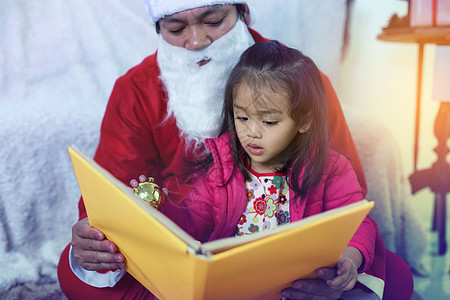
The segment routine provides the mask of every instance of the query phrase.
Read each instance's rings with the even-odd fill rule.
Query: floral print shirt
[[[247,207],[241,217],[236,229],[236,235],[245,235],[274,228],[280,225],[290,223],[289,210],[289,188],[285,174],[277,173],[268,173],[260,174],[250,169],[251,180],[246,181]]]

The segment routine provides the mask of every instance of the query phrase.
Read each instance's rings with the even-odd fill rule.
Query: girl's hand
[[[334,289],[338,289],[340,290],[347,291],[352,289],[356,283],[358,276],[358,269],[362,263],[363,259],[362,255],[358,249],[350,246],[345,249],[342,255],[338,261],[336,265],[336,277],[327,281],[328,286]]]
[[[149,178],[145,175],[141,175],[138,177],[139,181],[135,179],[132,179],[130,182],[130,184],[133,189],[137,187],[139,184],[140,183],[146,182],[148,179]],[[165,197],[169,196],[168,195],[168,190],[165,188],[161,187],[161,188],[163,192]]]
[[[136,188],[139,184],[140,183],[142,183],[148,180],[148,177],[144,175],[140,175],[138,179],[139,179],[139,182],[135,179],[132,179],[130,182],[130,184],[132,188]]]

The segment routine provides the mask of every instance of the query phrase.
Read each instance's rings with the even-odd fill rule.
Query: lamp
[[[442,102],[450,102],[450,46],[437,46],[435,50],[434,70],[433,75],[432,98],[435,100]]]
[[[450,46],[437,46],[435,52],[432,93],[432,98],[440,102],[440,107],[435,120],[434,129],[434,133],[438,141],[438,145],[434,150],[438,156],[437,163],[439,163],[440,180],[443,186],[438,187],[440,192],[450,192],[450,186],[449,165],[447,162],[446,157],[449,152],[447,142],[450,137],[450,57]]]
[[[437,155],[437,160],[429,169],[416,171],[410,176],[410,180],[412,188],[412,192],[414,193],[428,186],[435,195],[434,210],[432,229],[438,231],[439,235],[439,254],[445,254],[447,247],[445,239],[446,235],[446,194],[450,192],[450,166],[446,159],[449,149],[446,143],[450,137],[450,46],[437,46],[435,51],[435,57],[433,79],[432,96],[434,100],[440,101],[440,106],[435,120],[434,131],[438,144],[434,150]]]

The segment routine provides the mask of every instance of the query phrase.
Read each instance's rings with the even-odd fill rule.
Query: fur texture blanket
[[[129,68],[155,50],[155,34],[141,1],[109,0],[90,1],[86,0],[50,0],[42,2],[19,0],[3,2],[0,14],[0,140],[0,291],[19,283],[30,282],[56,282],[56,267],[60,253],[71,237],[71,227],[77,219],[77,204],[80,193],[67,151],[69,145],[74,144],[93,156],[98,140],[100,124],[107,100],[115,80]]]

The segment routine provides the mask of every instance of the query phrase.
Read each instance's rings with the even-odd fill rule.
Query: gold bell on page
[[[137,187],[134,188],[135,195],[142,199],[153,207],[157,209],[159,208],[164,201],[164,194],[161,188],[155,183],[153,178],[149,176],[148,181],[139,183]]]

